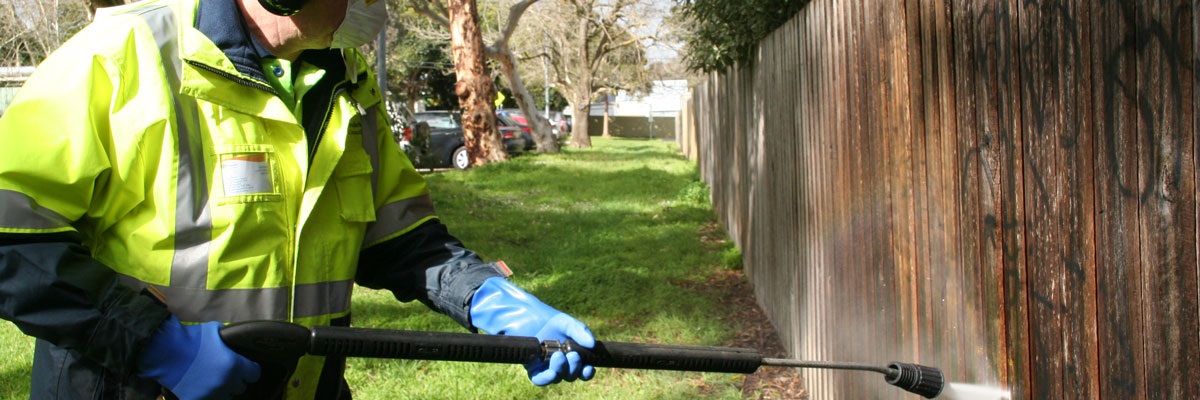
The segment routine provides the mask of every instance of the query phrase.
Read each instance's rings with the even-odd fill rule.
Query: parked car
[[[463,170],[469,168],[469,159],[463,135],[461,116],[458,112],[444,111],[426,111],[413,114],[416,120],[428,124],[430,131],[430,138],[428,146],[421,152],[428,155],[413,162],[419,167],[433,168],[446,167],[451,167]],[[510,137],[503,137],[503,143],[507,152],[511,155],[519,154],[525,148],[525,140],[519,135],[513,133]]]
[[[517,109],[497,109],[496,111],[498,115],[502,115],[510,118],[519,124],[528,127],[528,122],[526,117],[521,110]]]
[[[528,126],[521,124],[514,119],[497,111],[496,118],[497,126],[504,136],[519,134],[525,142],[523,151],[531,151],[536,149],[537,144]]]
[[[422,154],[422,149],[427,149],[430,138],[430,129],[427,123],[418,121],[406,105],[399,102],[388,101],[387,108],[394,139],[400,147],[414,164],[427,155]]]
[[[564,116],[562,112],[555,111],[551,111],[547,118],[553,127],[556,140],[563,140],[569,133],[570,129],[568,120],[566,116]]]
[[[569,136],[569,127],[566,120],[560,112],[552,112],[552,116],[548,120],[552,129],[551,134],[557,142],[561,143]],[[497,115],[507,117],[515,121],[532,139],[532,130],[528,123],[528,118],[520,110],[512,109],[501,109],[497,111]],[[528,150],[536,147],[536,143],[528,146]],[[553,117],[557,113],[557,120]]]

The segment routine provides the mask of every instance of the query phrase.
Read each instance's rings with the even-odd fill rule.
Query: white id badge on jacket
[[[266,154],[244,154],[223,158],[221,162],[222,179],[225,196],[229,197],[260,194],[269,194],[274,192],[272,185],[270,165]]]

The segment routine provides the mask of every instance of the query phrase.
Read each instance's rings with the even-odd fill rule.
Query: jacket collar
[[[182,56],[186,59],[229,74],[235,73],[254,81],[270,91],[261,63],[263,59],[274,56],[253,37],[235,0],[199,0],[195,3],[194,29],[190,34],[198,36],[185,43]],[[352,57],[357,61],[355,74],[360,82],[367,79],[367,65],[356,51],[351,50],[343,55],[343,50],[309,50],[302,53],[297,61],[312,64],[326,71],[325,79],[305,95],[306,100],[324,99],[332,95],[340,84],[346,84],[346,65],[343,57]],[[220,90],[209,90],[213,84],[203,77],[189,80],[185,70],[185,86],[190,82],[193,86],[183,89],[191,94],[235,108],[247,113],[260,114],[275,119],[290,120],[294,118],[283,103],[269,100],[264,104],[238,93]],[[333,102],[328,100],[305,101],[304,121],[300,121],[309,135],[313,135],[320,130]],[[369,90],[372,85],[362,84],[349,84],[344,87],[364,107],[372,106],[380,101],[381,95]]]
[[[234,0],[200,0],[195,19],[195,28],[209,38],[226,56],[238,72],[263,82],[267,81],[261,66],[261,61],[266,58],[274,56],[254,38],[247,27],[246,22],[238,6]]]

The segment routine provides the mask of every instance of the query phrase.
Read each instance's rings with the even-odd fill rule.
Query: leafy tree
[[[386,37],[387,37],[386,62],[388,87],[386,89],[394,99],[408,104],[410,110],[416,101],[425,100],[433,107],[447,109],[458,109],[458,101],[453,89],[455,77],[448,49],[449,35],[430,36],[425,33],[435,28],[428,19],[413,12],[409,9],[405,0],[389,0],[388,6],[389,16]],[[371,50],[372,58],[379,52]]]
[[[452,68],[448,69],[443,67],[428,70],[420,74],[424,77],[424,85],[419,98],[432,108],[449,110],[461,108],[455,90],[457,79]]]
[[[687,66],[693,71],[719,72],[739,63],[745,63],[749,61],[757,44],[769,34],[786,22],[807,4],[809,0],[677,0],[678,4],[674,13],[673,25],[686,32],[682,35],[684,40]]]

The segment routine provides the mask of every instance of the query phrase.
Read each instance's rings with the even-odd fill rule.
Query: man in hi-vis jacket
[[[505,279],[509,272],[501,263],[487,263],[452,236],[436,217],[426,184],[391,138],[380,89],[357,47],[373,39],[386,20],[383,0],[151,0],[99,11],[95,20],[40,65],[0,120],[0,316],[36,338],[31,397],[38,399],[151,399],[169,393],[184,399],[233,398],[261,376],[260,366],[227,348],[216,332],[223,323],[253,320],[289,321],[307,326],[349,325],[353,284],[390,290],[400,301],[418,300],[473,330],[595,344],[585,324],[537,300]],[[348,399],[343,359],[305,356],[286,383],[286,399]],[[525,365],[536,385],[590,378],[595,371],[574,353],[556,353],[549,361]]]

